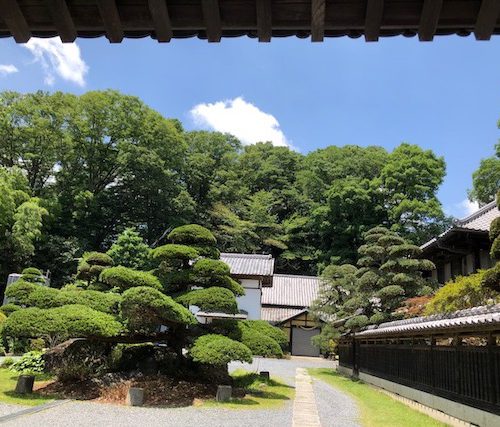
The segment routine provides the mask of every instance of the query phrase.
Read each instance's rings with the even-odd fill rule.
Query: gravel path
[[[212,427],[288,427],[292,425],[292,401],[288,402],[279,408],[262,410],[258,409],[240,409],[236,410],[198,407],[174,408],[143,408],[73,401],[29,415],[25,415],[1,424],[2,426],[23,427],[27,425],[59,427],[118,426],[122,427],[153,426],[189,427],[197,426]],[[357,413],[355,406],[348,397],[320,381],[314,381],[314,389],[320,417],[323,427],[337,426],[354,427]],[[320,367],[335,367],[333,362],[320,359],[301,357],[294,357],[289,360],[255,358],[253,364],[231,363],[230,371],[241,368],[252,371],[270,371],[271,376],[277,377],[294,386],[297,368]],[[0,404],[0,411],[5,410],[13,405]],[[24,407],[15,405],[13,409],[20,410]]]
[[[0,403],[0,417],[28,408],[28,406],[14,404]]]
[[[354,400],[349,396],[320,380],[314,379],[313,387],[316,400],[316,404],[319,414],[322,427],[361,427],[358,420],[359,414],[359,410]]]

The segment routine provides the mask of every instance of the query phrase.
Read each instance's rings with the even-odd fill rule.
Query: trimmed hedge
[[[238,308],[235,296],[232,292],[227,289],[219,287],[211,287],[209,288],[190,291],[177,297],[176,301],[186,306],[194,305],[199,307],[201,310],[211,312],[219,312],[233,314],[238,313]]]
[[[288,346],[288,338],[285,332],[281,329],[277,327],[273,326],[264,320],[245,320],[240,322],[239,322],[243,327],[247,327],[251,330],[258,332],[271,338],[276,341],[281,348],[284,349]]]
[[[41,286],[41,285],[34,284],[23,280],[24,279],[20,279],[10,285],[6,287],[5,295],[9,300],[9,302],[19,305],[26,305],[30,294]]]
[[[3,324],[3,334],[6,336],[20,338],[42,338],[54,341],[61,342],[67,339],[77,337],[112,337],[118,335],[122,330],[122,325],[111,315],[97,311],[85,306],[79,305],[66,305],[62,307],[47,309],[42,309],[34,307],[19,310],[12,313]]]
[[[8,317],[11,313],[20,309],[22,309],[22,307],[18,305],[12,303],[8,303],[0,307],[0,311]]]
[[[116,287],[123,291],[135,287],[149,287],[160,290],[162,286],[158,278],[152,274],[147,272],[134,270],[123,266],[106,268],[100,275],[99,280],[104,283],[112,287]]]
[[[242,328],[241,339],[240,341],[250,349],[253,355],[257,355],[266,357],[270,357],[283,358],[283,352],[280,346],[274,339],[255,330],[247,327]]]
[[[111,266],[115,264],[113,260],[110,256],[105,253],[97,252],[91,252],[84,255],[84,258],[87,263],[91,265]]]
[[[127,320],[129,329],[136,331],[148,331],[155,330],[158,325],[169,323],[177,323],[191,325],[198,324],[197,320],[191,312],[168,296],[157,290],[150,287],[134,287],[124,292],[122,296],[122,301],[120,307],[122,316]]]
[[[161,261],[175,261],[179,260],[184,261],[188,261],[193,260],[199,257],[198,251],[194,248],[190,246],[178,244],[168,244],[156,248],[152,250],[151,255],[153,259]]]
[[[30,294],[27,305],[44,309],[76,304],[86,306],[101,312],[113,314],[118,312],[119,304],[121,300],[121,296],[117,294],[108,292],[102,292],[91,290],[59,290],[52,288],[41,287]]]
[[[206,228],[196,224],[190,224],[188,225],[180,226],[171,231],[168,236],[168,239],[174,243],[179,244],[189,245],[204,246],[214,246],[216,243],[216,239],[210,230]]]
[[[221,335],[210,334],[199,337],[194,344],[190,351],[193,360],[197,362],[215,365],[225,365],[232,361],[238,361],[250,363],[252,362],[252,354],[249,348],[243,344]]]
[[[218,260],[205,258],[197,261],[193,266],[193,270],[198,276],[203,277],[222,276],[226,276],[230,275],[230,267],[225,262]]]

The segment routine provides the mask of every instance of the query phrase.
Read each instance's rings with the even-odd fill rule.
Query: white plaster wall
[[[237,298],[238,306],[240,310],[245,310],[248,314],[248,320],[261,320],[261,288],[254,289],[250,288],[245,288],[246,295]]]

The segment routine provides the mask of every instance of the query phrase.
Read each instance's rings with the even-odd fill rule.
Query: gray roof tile
[[[220,258],[221,260],[230,266],[231,274],[242,276],[272,276],[274,269],[274,260],[271,255],[248,254],[228,253],[221,253]]]
[[[270,307],[261,307],[261,319],[274,323],[278,323],[283,321],[300,313],[304,310],[302,309],[292,308]]]
[[[293,275],[275,274],[273,277],[273,286],[271,287],[262,289],[262,304],[298,307],[310,307],[313,301],[317,298],[320,284],[320,278],[313,276],[305,276]]]

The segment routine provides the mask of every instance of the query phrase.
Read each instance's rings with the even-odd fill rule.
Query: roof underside
[[[97,37],[105,35],[111,42],[120,42],[124,38],[152,37],[161,41],[168,41],[172,38],[197,37],[215,42],[220,41],[221,37],[249,36],[267,42],[273,37],[295,36],[303,38],[311,36],[313,41],[322,41],[324,37],[350,36],[354,38],[364,35],[367,41],[376,41],[381,36],[418,36],[422,40],[432,40],[433,36],[455,34],[465,36],[474,32],[477,39],[486,40],[493,34],[500,34],[499,12],[500,4],[497,0],[160,0],[0,0],[0,37],[14,37],[17,42],[26,42],[31,36],[40,37],[60,36],[63,41],[74,41],[76,37]]]

